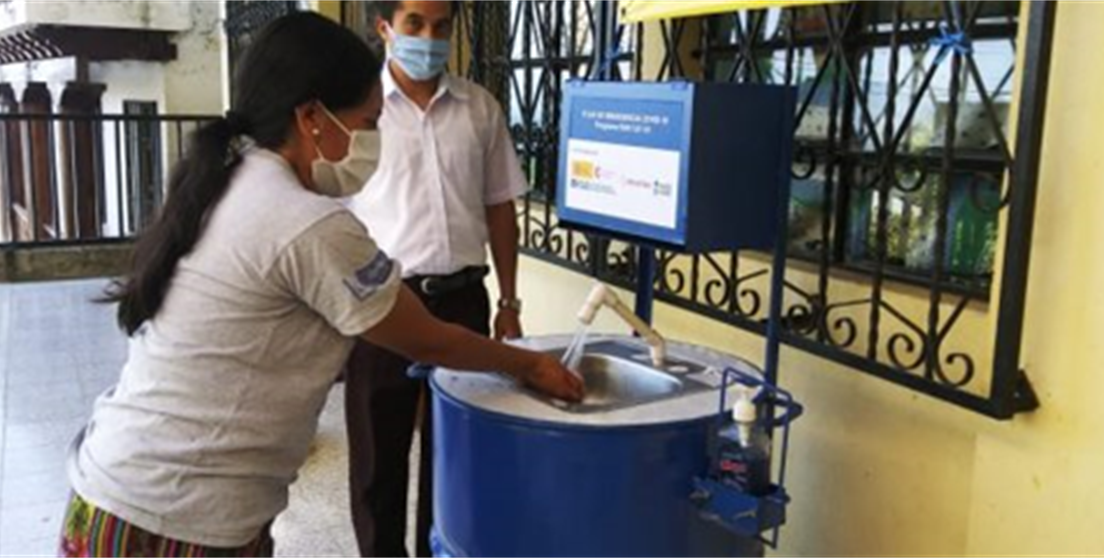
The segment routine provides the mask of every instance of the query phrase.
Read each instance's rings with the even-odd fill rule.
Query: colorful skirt
[[[67,508],[60,541],[59,556],[68,557],[243,557],[251,556],[262,557],[273,557],[273,542],[267,526],[258,537],[245,546],[234,548],[220,548],[188,543],[154,534],[139,528],[87,502],[74,492]]]

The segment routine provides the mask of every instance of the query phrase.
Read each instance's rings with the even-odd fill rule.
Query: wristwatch
[[[510,309],[519,312],[522,310],[522,301],[517,298],[502,298],[498,300],[497,305],[498,309]]]

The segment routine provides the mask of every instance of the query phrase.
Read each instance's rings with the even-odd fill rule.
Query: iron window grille
[[[638,247],[560,228],[550,201],[557,182],[559,103],[567,79],[696,79],[787,84],[798,88],[796,140],[783,339],[789,345],[908,388],[1002,420],[1039,405],[1018,362],[1055,8],[1052,2],[1032,3],[1023,22],[1019,2],[867,2],[753,11],[643,25],[618,25],[616,2],[513,1],[468,3],[459,21],[458,68],[498,96],[509,115],[516,146],[533,190],[519,209],[523,252],[629,289],[634,286]],[[753,332],[764,333],[769,264],[757,253],[713,254],[690,257],[660,250],[656,299]],[[986,313],[997,312],[996,329],[984,344],[968,338]],[[1018,113],[1009,114],[1012,88],[1020,86]],[[1022,75],[1014,74],[1017,50],[1023,50]],[[1017,44],[1021,25],[1028,25],[1025,44]],[[1018,131],[1014,141],[1007,135],[1010,120]],[[997,244],[1003,243],[1003,261],[996,261]]]

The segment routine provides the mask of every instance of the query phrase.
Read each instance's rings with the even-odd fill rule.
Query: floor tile
[[[5,449],[9,451],[48,446],[69,445],[87,422],[86,418],[63,421],[38,422],[19,424],[6,424],[4,428],[6,437]]]
[[[16,556],[25,557],[48,557],[57,556],[57,550],[59,542],[59,536],[50,536],[33,539],[15,538],[8,540],[0,540],[0,556],[12,557]]]
[[[3,458],[3,481],[13,481],[26,477],[44,474],[54,474],[63,475],[65,468],[65,460],[69,446],[62,444],[54,444],[20,449],[6,449]]]
[[[338,555],[343,556],[360,556],[359,550],[353,530],[348,527],[342,526],[332,529],[328,536],[332,541],[336,542],[339,548]]]
[[[70,487],[63,471],[56,470],[49,472],[41,472],[24,476],[6,477],[0,485],[0,513],[8,509],[25,507],[34,504],[65,499],[69,495]]]
[[[9,389],[19,386],[66,382],[79,383],[79,374],[73,361],[66,358],[63,364],[36,362],[9,362],[7,374],[7,385]]]
[[[92,406],[98,397],[118,383],[120,375],[118,369],[110,372],[95,372],[87,373],[82,371],[79,381],[81,396],[86,407],[91,410]]]
[[[7,390],[12,400],[10,403],[18,403],[23,400],[38,401],[47,401],[53,399],[71,397],[80,397],[82,393],[80,382],[64,381],[57,382],[17,384],[10,386]]]
[[[328,531],[311,531],[291,536],[284,536],[280,538],[274,538],[275,546],[275,555],[279,557],[306,556],[348,556],[340,543],[331,539]]]
[[[23,391],[12,388],[7,399],[5,421],[10,425],[19,425],[43,422],[55,422],[76,420],[89,415],[90,409],[81,389],[81,383],[77,382],[54,383],[49,389],[26,390],[27,396],[23,395]]]
[[[0,519],[0,540],[31,541],[45,538],[58,537],[67,502],[64,498],[59,500],[14,508],[5,509],[3,515]]]

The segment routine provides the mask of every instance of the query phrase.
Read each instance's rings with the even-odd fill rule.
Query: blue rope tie
[[[606,74],[621,55],[621,40],[624,27],[618,29],[612,45],[607,49],[605,58],[597,69],[597,74],[592,76],[592,79],[612,79],[613,76],[606,77],[602,74]]]
[[[940,36],[931,39],[931,44],[940,48],[935,60],[935,64],[938,65],[944,61],[948,54],[953,53],[964,56],[971,54],[973,52],[972,45],[972,40],[966,35],[964,31],[952,31],[947,22],[942,22],[939,26]]]
[[[606,51],[606,56],[601,65],[598,67],[597,72],[594,78],[599,79],[612,79],[613,76],[603,76],[608,72],[621,54],[619,46],[615,46]]]

